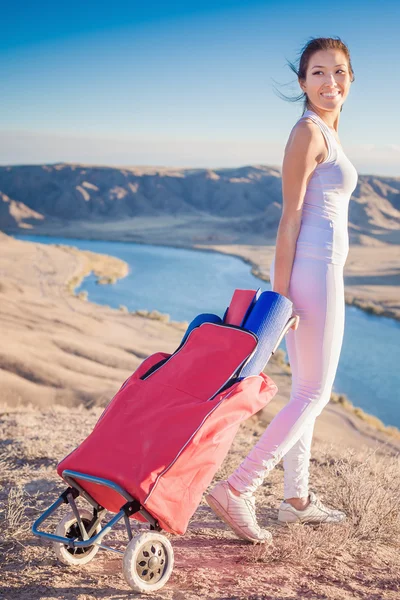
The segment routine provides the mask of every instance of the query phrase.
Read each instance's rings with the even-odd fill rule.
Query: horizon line
[[[257,168],[259,169],[264,167],[282,172],[282,167],[277,165],[271,165],[260,163],[248,164],[244,164],[236,166],[224,167],[196,167],[153,165],[112,165],[99,163],[67,162],[62,161],[51,163],[16,163],[0,164],[0,169],[4,168],[43,167],[70,166],[79,166],[87,168],[125,169],[129,170],[136,169],[141,169],[167,171],[169,170],[192,171],[196,170],[201,171],[209,171],[234,170],[246,168]],[[358,172],[359,177],[378,177],[384,179],[391,179],[400,180],[400,175],[381,175],[374,173],[364,173]]]

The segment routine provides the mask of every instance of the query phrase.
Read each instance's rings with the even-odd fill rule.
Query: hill
[[[87,233],[98,234],[100,222],[111,224],[111,232],[118,230],[119,238],[128,239],[135,221],[151,217],[154,226],[160,218],[174,218],[190,230],[202,223],[212,239],[245,243],[258,239],[275,236],[281,213],[282,197],[281,173],[279,169],[263,165],[245,166],[239,168],[201,169],[142,167],[121,168],[67,164],[0,167],[0,228],[10,232],[26,229],[47,233],[73,225],[75,229],[83,228]],[[400,177],[380,177],[372,175],[361,175],[350,204],[349,227],[351,243],[400,243]],[[224,236],[217,236],[224,229]]]

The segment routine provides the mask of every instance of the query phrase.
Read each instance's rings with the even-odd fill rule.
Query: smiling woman
[[[292,371],[292,385],[289,401],[270,423],[255,446],[232,475],[214,487],[207,500],[214,511],[236,532],[241,526],[241,537],[253,542],[271,543],[271,533],[257,525],[254,493],[269,473],[283,457],[284,473],[284,499],[279,510],[278,521],[286,522],[340,523],[346,519],[346,513],[326,506],[308,489],[311,446],[315,421],[329,401],[339,361],[344,333],[345,311],[343,268],[349,252],[348,227],[348,209],[350,198],[356,187],[358,178],[356,169],[345,155],[336,136],[340,113],[354,77],[347,47],[340,39],[318,38],[311,40],[303,50],[297,75],[299,84],[305,96],[305,111],[291,131],[286,147],[282,170],[283,207],[277,235],[276,248],[270,271],[273,290],[292,300],[296,322],[286,336],[287,351]]]

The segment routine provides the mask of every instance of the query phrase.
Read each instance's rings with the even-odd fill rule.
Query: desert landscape
[[[352,3],[318,4],[224,1],[104,3],[88,0],[76,3],[8,2],[1,19],[0,62],[3,84],[0,135],[0,600],[400,600],[400,120],[397,113],[400,1]],[[266,544],[250,543],[217,515],[227,513],[206,494],[235,471],[268,428],[273,468],[254,494],[244,499],[258,525],[270,532]],[[317,403],[311,450],[304,434],[297,443],[307,462],[294,468],[296,490],[307,474],[309,497],[304,513],[292,512],[281,500],[294,504],[285,472],[288,435],[296,438]],[[278,233],[288,254],[297,221],[295,280],[290,280],[288,299],[274,293],[271,277]],[[314,519],[314,524],[279,522],[288,514]],[[331,389],[326,384],[335,358],[340,358]],[[291,398],[300,419],[286,419]],[[297,337],[286,337],[288,324],[301,327]],[[326,513],[331,522],[315,523],[316,512]],[[234,330],[239,319],[247,331]],[[279,428],[283,444],[272,435]],[[340,354],[336,353],[345,322]]]
[[[50,165],[0,167],[0,230],[11,233],[32,233],[70,238],[128,241],[215,250],[238,256],[249,262],[257,276],[269,281],[269,269],[282,207],[281,171],[277,166],[251,165],[238,168],[203,169],[153,167],[128,167],[122,168],[62,163]],[[345,284],[346,302],[374,314],[400,319],[400,177],[381,177],[374,175],[361,175],[349,205],[349,231],[350,249],[345,268]]]
[[[0,595],[3,599],[60,599],[129,598],[133,594],[123,578],[120,557],[101,550],[93,562],[77,570],[59,564],[49,544],[34,538],[30,532],[31,523],[65,488],[55,471],[56,464],[89,433],[104,408],[126,377],[150,354],[157,351],[174,352],[183,335],[188,323],[171,321],[165,314],[137,314],[93,304],[72,294],[80,279],[93,270],[102,281],[112,281],[126,274],[126,264],[117,259],[71,249],[16,240],[1,233],[0,328],[3,342],[0,357],[1,406],[0,411],[0,452],[1,476],[0,505],[2,528],[0,541],[2,577]],[[337,600],[348,598],[398,599],[400,588],[400,529],[399,512],[400,472],[399,468],[400,434],[396,428],[380,426],[377,419],[358,416],[346,398],[333,394],[330,402],[317,421],[313,443],[310,486],[324,501],[346,511],[349,518],[343,525],[297,526],[278,526],[277,509],[283,493],[283,472],[280,464],[256,494],[260,524],[271,529],[275,540],[272,547],[253,546],[236,538],[202,501],[184,537],[170,536],[175,552],[175,568],[167,585],[152,597],[176,600],[219,599],[257,599],[322,598]],[[238,464],[290,394],[290,368],[279,350],[265,368],[280,390],[268,407],[242,425],[228,456],[215,478],[224,478]],[[208,242],[208,249],[236,253],[265,271],[269,249]],[[355,262],[354,279],[367,277],[366,272]],[[122,531],[116,531],[116,544],[122,544]],[[388,255],[388,273],[396,267]]]

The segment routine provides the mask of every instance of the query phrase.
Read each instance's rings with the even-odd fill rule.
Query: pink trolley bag
[[[222,321],[217,315],[199,315],[189,327],[178,349],[172,354],[158,352],[148,357],[124,383],[106,408],[88,437],[58,464],[57,472],[69,486],[58,499],[32,526],[33,534],[52,540],[57,557],[65,564],[79,565],[91,562],[100,547],[123,554],[123,573],[129,585],[137,592],[155,591],[165,585],[173,570],[173,551],[170,541],[161,531],[173,534],[183,534],[205,491],[228,453],[240,423],[266,406],[277,392],[277,387],[270,377],[259,371],[261,346],[260,331],[265,331],[265,318],[252,322],[251,317],[259,313],[267,314],[261,297],[266,298],[274,324],[274,340],[268,340],[268,359],[292,324],[290,301],[272,291],[260,295],[253,290],[236,290]],[[120,520],[124,520],[129,543],[124,552],[104,545],[102,540]],[[71,511],[59,522],[54,535],[38,528],[63,502],[69,504]],[[130,518],[150,524],[150,531],[133,536]],[[89,503],[91,510],[79,508],[75,501],[79,496]],[[105,523],[106,512],[115,514]]]

